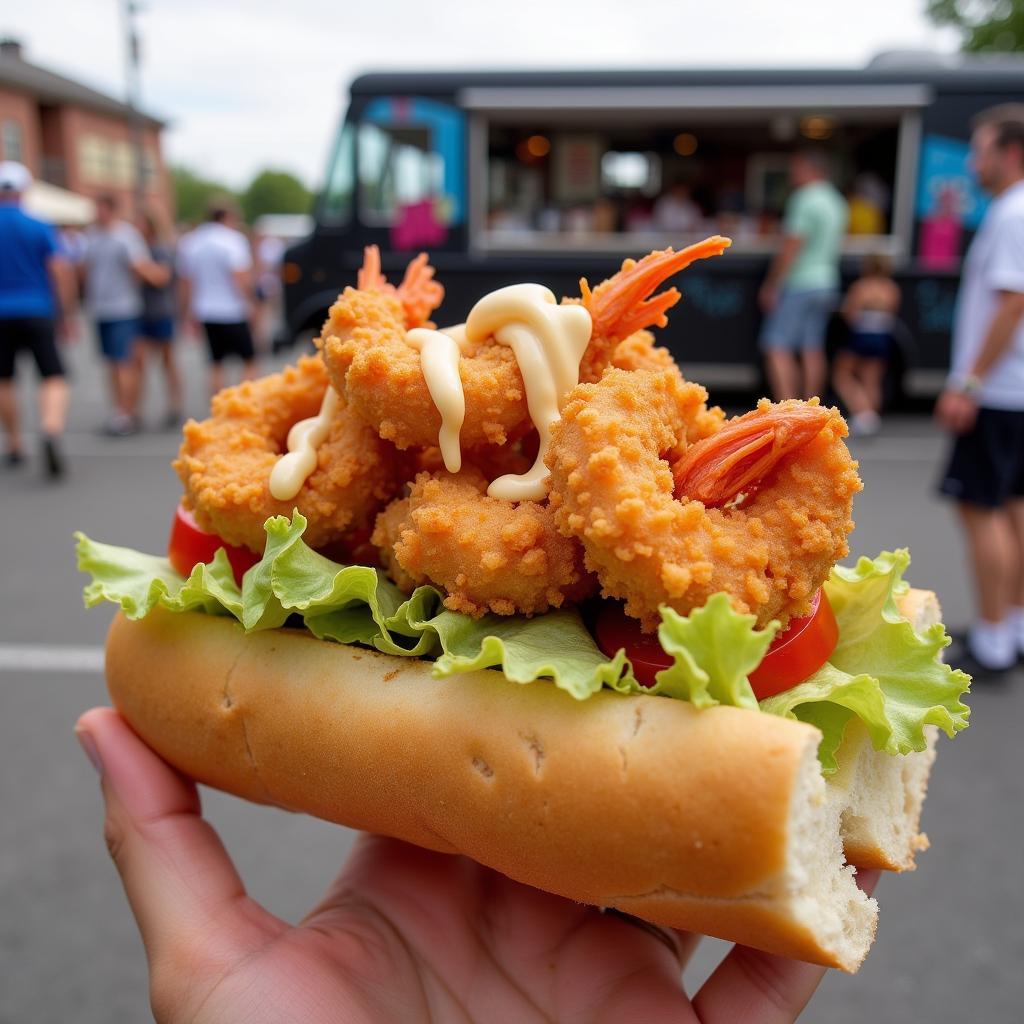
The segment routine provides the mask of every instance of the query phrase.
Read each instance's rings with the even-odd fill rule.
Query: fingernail
[[[99,775],[103,775],[103,767],[101,758],[93,736],[87,731],[83,729],[75,729],[75,735],[84,752]]]

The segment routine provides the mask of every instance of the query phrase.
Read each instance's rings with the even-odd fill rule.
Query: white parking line
[[[0,672],[52,672],[91,673],[102,672],[104,667],[104,649],[98,646],[50,646],[0,643]]]

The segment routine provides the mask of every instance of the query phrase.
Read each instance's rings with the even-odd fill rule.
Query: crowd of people
[[[225,385],[224,362],[237,358],[242,379],[254,378],[257,368],[254,323],[262,323],[277,298],[278,265],[282,252],[280,245],[250,243],[233,205],[227,200],[214,200],[204,224],[177,234],[158,209],[145,210],[135,223],[124,216],[114,195],[97,198],[95,221],[85,232],[59,231],[22,210],[22,199],[33,179],[21,163],[0,163],[0,416],[6,440],[5,462],[10,468],[24,464],[27,456],[14,377],[17,356],[22,350],[33,356],[40,379],[38,394],[42,460],[45,473],[55,479],[66,471],[60,445],[68,408],[68,392],[59,342],[75,340],[80,311],[93,326],[106,373],[108,411],[100,430],[110,437],[126,437],[141,430],[150,400],[144,393],[147,364],[155,363],[163,379],[165,398],[159,424],[164,429],[177,430],[184,417],[183,383],[173,345],[177,337],[204,334],[209,354],[209,386],[211,394]]]

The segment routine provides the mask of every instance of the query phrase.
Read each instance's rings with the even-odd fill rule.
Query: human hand
[[[75,733],[100,773],[106,808],[105,836],[147,949],[153,1012],[159,1024],[219,1024],[224,1021],[384,1022],[449,1021],[639,1021],[775,1024],[794,1021],[822,979],[824,969],[736,945],[690,1002],[682,988],[681,974],[700,937],[650,926],[624,916],[603,913],[518,884],[463,857],[431,852],[382,836],[363,835],[321,902],[296,926],[276,917],[250,898],[216,832],[202,819],[196,787],[151,752],[113,709],[93,709],[80,718]],[[878,873],[865,873],[861,883],[870,890]]]
[[[778,286],[766,280],[760,287],[758,295],[758,302],[761,309],[765,314],[771,313],[775,308],[778,302],[779,294]]]
[[[964,434],[973,428],[978,412],[978,406],[976,400],[970,395],[962,391],[954,389],[947,389],[940,395],[935,408],[935,416],[938,422],[947,429],[956,434]]]

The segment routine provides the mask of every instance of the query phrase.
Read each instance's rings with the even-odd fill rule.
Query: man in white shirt
[[[935,410],[938,421],[956,436],[948,468],[939,491],[956,500],[968,547],[977,598],[977,617],[967,636],[967,654],[988,674],[1011,668],[1024,648],[1024,104],[1007,104],[981,113],[973,124],[972,161],[980,185],[994,197],[965,258],[954,324],[952,370]]]
[[[184,238],[179,245],[178,266],[182,305],[192,319],[202,324],[208,342],[210,358],[210,390],[214,394],[224,386],[222,361],[231,355],[240,358],[243,364],[242,379],[253,379],[256,374],[255,351],[249,322],[253,261],[248,239],[233,226],[236,222],[234,211],[224,202],[211,207],[207,221]]]

